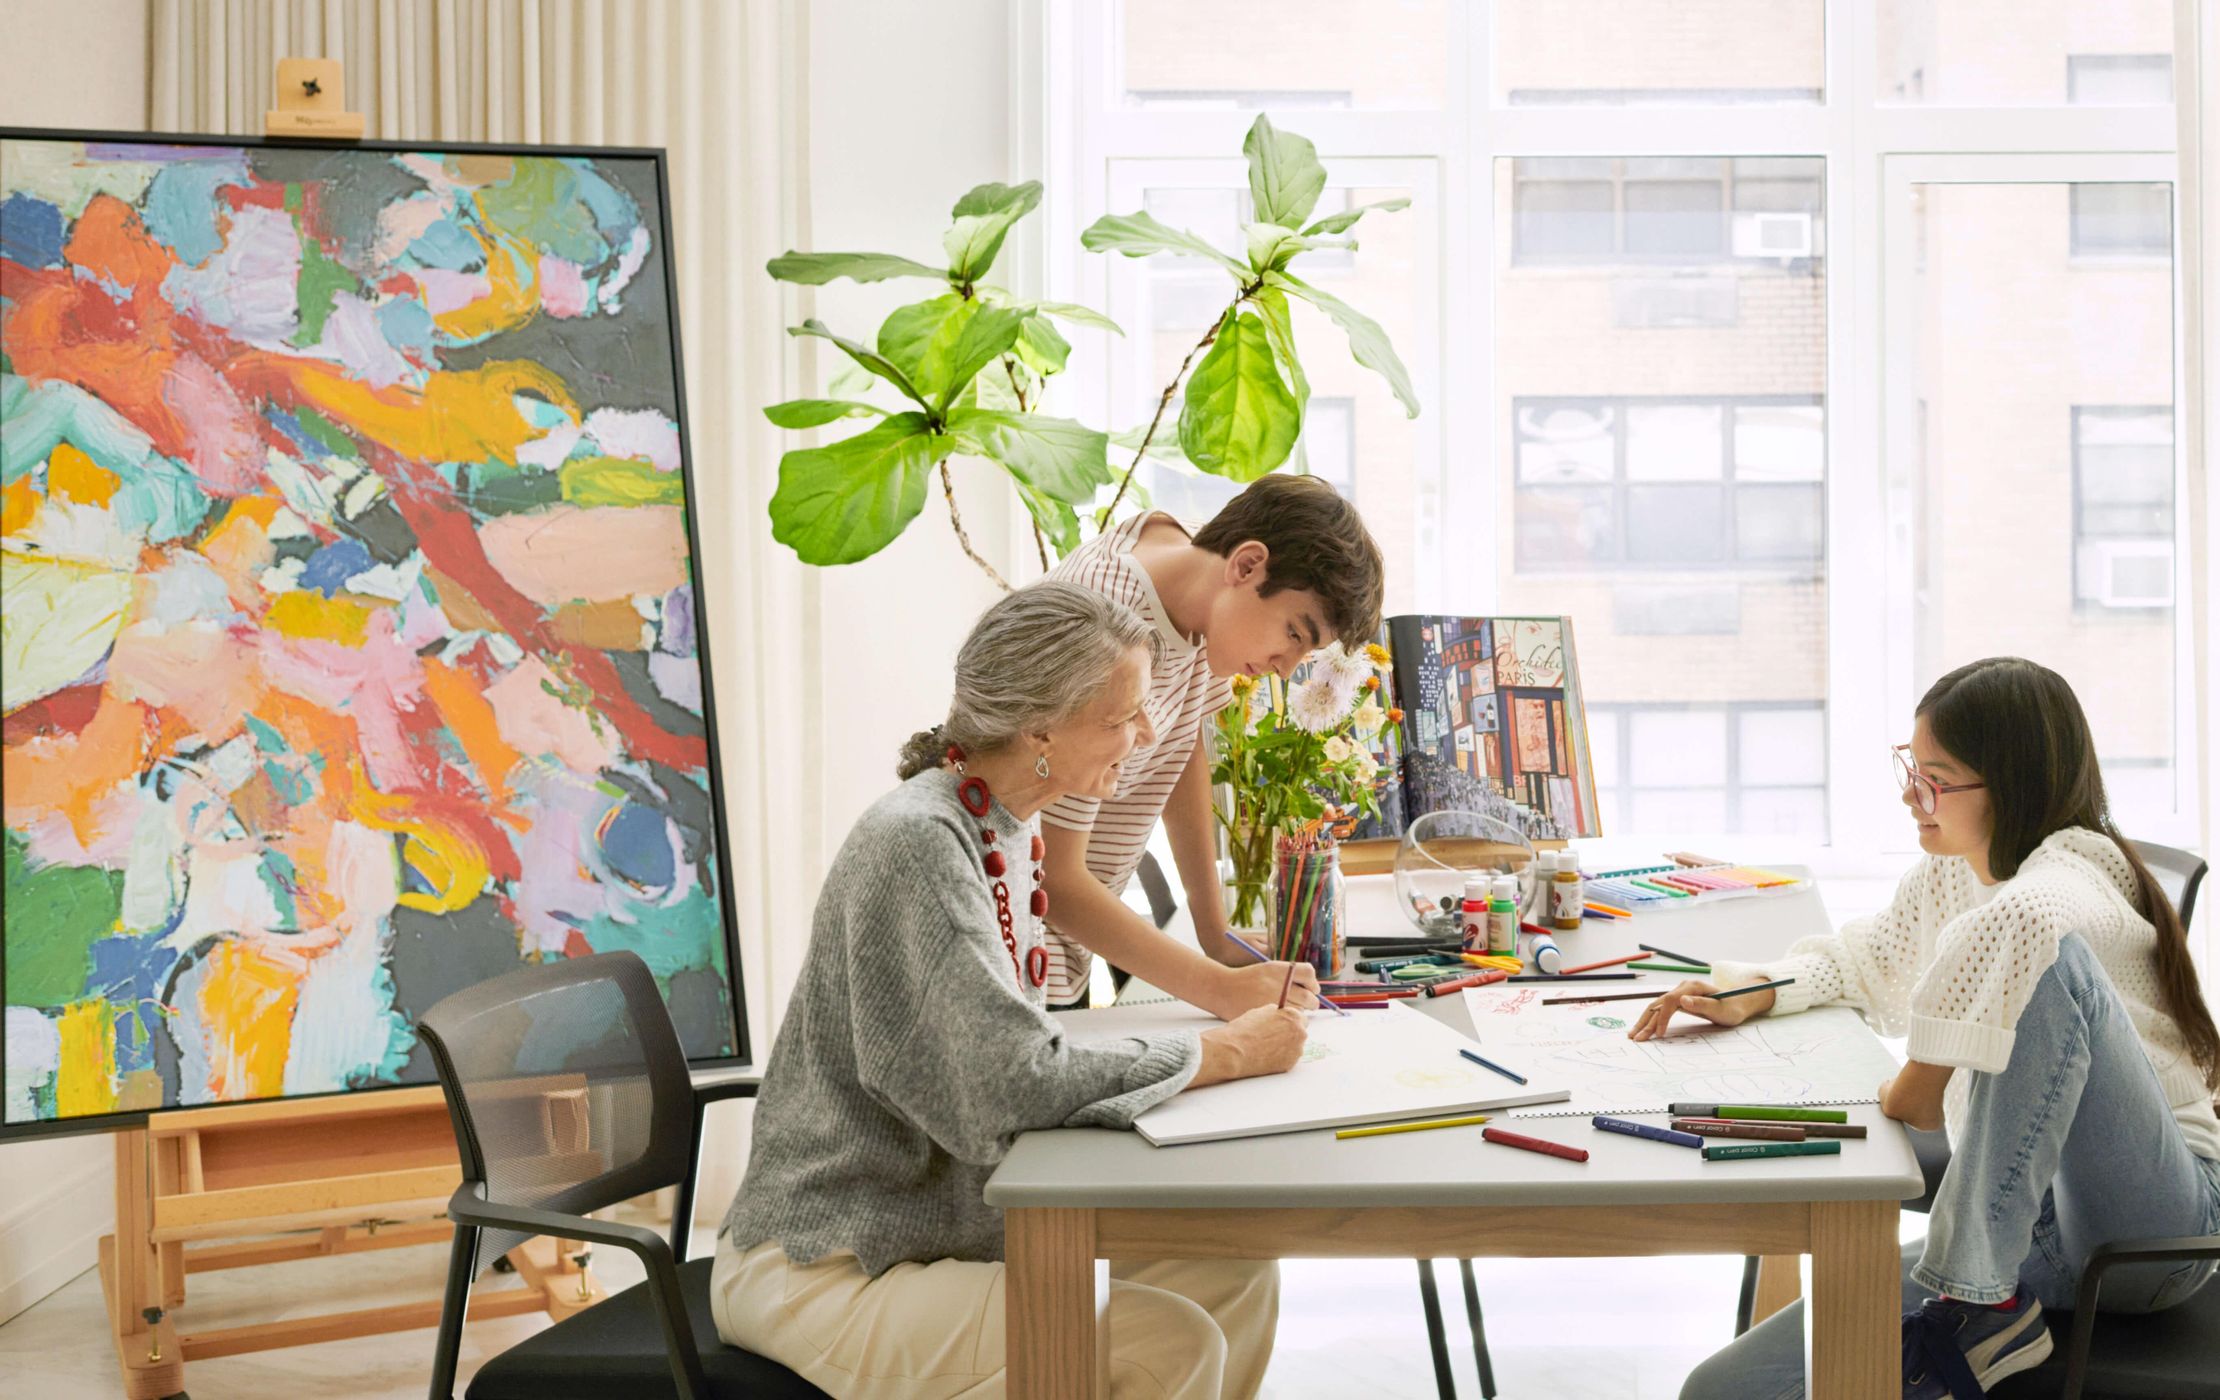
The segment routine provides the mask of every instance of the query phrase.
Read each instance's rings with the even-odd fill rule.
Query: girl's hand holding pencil
[[[1684,1012],[1722,1026],[1738,1025],[1771,1009],[1776,995],[1770,989],[1723,997],[1718,995],[1723,989],[1710,981],[1690,980],[1679,984],[1646,1007],[1628,1033],[1629,1040],[1644,1041],[1665,1034],[1674,1012]]]

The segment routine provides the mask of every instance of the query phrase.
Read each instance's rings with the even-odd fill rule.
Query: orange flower
[[[1387,712],[1387,718],[1390,723],[1400,724],[1405,719],[1405,712],[1399,708],[1390,708]]]
[[[1368,692],[1378,691],[1380,685],[1379,678],[1375,675],[1365,677],[1362,688]]]

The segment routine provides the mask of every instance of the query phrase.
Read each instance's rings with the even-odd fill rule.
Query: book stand
[[[184,1391],[184,1362],[343,1338],[436,1326],[442,1307],[438,1295],[412,1302],[202,1331],[181,1328],[173,1315],[184,1305],[189,1273],[449,1241],[453,1232],[443,1213],[462,1177],[450,1119],[440,1088],[430,1086],[324,1098],[162,1111],[114,1136],[116,1230],[99,1242],[99,1268],[127,1400],[157,1400]],[[573,1241],[534,1239],[506,1256],[526,1285],[473,1296],[467,1315],[471,1320],[541,1311],[559,1321],[603,1298]],[[551,1132],[582,1132],[582,1114],[551,1113]],[[294,1238],[242,1240],[292,1232]]]

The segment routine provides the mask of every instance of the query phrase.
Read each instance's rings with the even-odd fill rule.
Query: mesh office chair
[[[632,1251],[646,1268],[647,1280],[551,1327],[483,1364],[468,1387],[468,1400],[550,1400],[649,1397],[660,1400],[821,1400],[822,1393],[779,1365],[718,1341],[709,1301],[711,1258],[684,1263],[688,1211],[674,1218],[670,1240],[641,1227],[587,1218],[586,1213],[690,1179],[700,1111],[682,1049],[651,973],[639,956],[621,952],[553,962],[503,975],[446,997],[426,1013],[418,1031],[432,1055],[452,1118],[464,1177],[447,1210],[455,1229],[430,1391],[431,1400],[451,1400],[458,1347],[481,1246],[496,1258],[535,1234],[603,1243]]]
[[[2212,1379],[2215,1338],[2220,1338],[2220,1283],[2209,1285],[2182,1306],[2154,1315],[2106,1314],[2101,1336],[2096,1325],[2103,1277],[2117,1266],[2142,1262],[2220,1259],[2220,1235],[2123,1241],[2099,1246],[2087,1257],[2074,1311],[2046,1316],[2056,1342],[2061,1331],[2070,1334],[2043,1365],[2000,1382],[1990,1393],[1992,1400],[2032,1400],[2057,1396],[2065,1400],[2172,1400],[2216,1391]],[[2174,905],[2185,928],[2190,925],[2207,863],[2193,852],[2137,840],[2132,844]],[[1925,1192],[1904,1208],[1928,1212],[1951,1156],[1945,1134],[1914,1131],[1910,1133],[1925,1181]],[[1747,1260],[1736,1335],[1749,1328],[1756,1259]]]

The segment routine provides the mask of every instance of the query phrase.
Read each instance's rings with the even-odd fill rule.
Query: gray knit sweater
[[[1040,938],[1030,911],[1032,826],[995,802],[982,820],[961,808],[952,774],[929,769],[880,799],[859,819],[832,866],[816,908],[811,945],[779,1033],[756,1107],[749,1169],[720,1232],[739,1250],[774,1239],[797,1264],[849,1249],[872,1276],[901,1261],[1002,1259],[1002,1214],[983,1202],[984,1183],[1020,1132],[1060,1126],[1128,1127],[1136,1115],[1182,1090],[1200,1066],[1200,1044],[1193,1032],[1072,1044],[1043,1009],[1043,991],[1017,975],[999,932],[979,828],[991,827],[1005,856],[1019,963]]]

